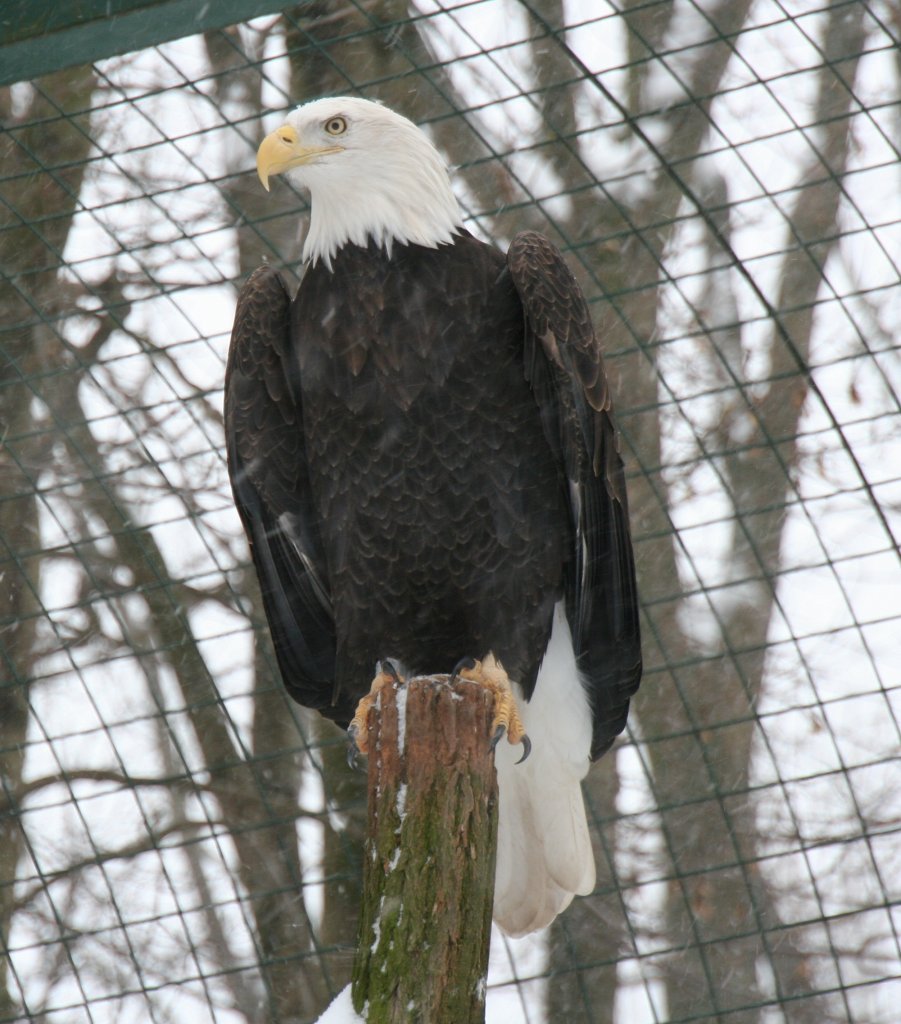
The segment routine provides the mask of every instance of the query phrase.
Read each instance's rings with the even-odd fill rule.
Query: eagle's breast
[[[481,657],[491,648],[518,677],[533,678],[548,637],[553,606],[560,594],[567,525],[558,470],[542,432],[540,415],[522,368],[522,311],[500,254],[465,236],[456,245],[437,248],[399,247],[390,258],[377,248],[344,247],[331,268],[311,267],[295,300],[294,333],[311,478],[327,558],[338,643],[338,683],[360,686],[378,658],[391,655],[416,671],[448,671],[461,656]]]

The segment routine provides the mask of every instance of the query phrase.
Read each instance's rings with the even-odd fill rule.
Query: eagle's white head
[[[293,184],[309,190],[311,198],[311,220],[303,251],[304,259],[314,262],[321,258],[329,267],[335,254],[346,242],[365,246],[371,239],[390,253],[393,242],[414,243],[432,248],[449,241],[462,226],[461,212],[452,191],[443,159],[424,133],[408,119],[377,103],[354,97],[336,97],[312,101],[294,110],[282,125],[263,140],[257,154],[258,175],[268,191],[270,176],[285,173]]]

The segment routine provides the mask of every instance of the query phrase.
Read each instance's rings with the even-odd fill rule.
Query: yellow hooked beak
[[[257,169],[260,180],[264,188],[269,191],[269,178],[301,165],[310,163],[323,156],[341,151],[341,146],[303,147],[300,143],[297,131],[290,125],[285,124],[265,137],[257,150]]]

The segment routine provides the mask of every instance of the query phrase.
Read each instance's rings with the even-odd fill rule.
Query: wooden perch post
[[[368,1024],[485,1024],[485,999],[497,836],[497,787],[493,754],[489,749],[492,704],[490,695],[476,683],[431,675],[384,687],[369,716],[368,815],[360,936],[353,972],[353,1002]]]

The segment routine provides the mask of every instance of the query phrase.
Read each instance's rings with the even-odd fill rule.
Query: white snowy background
[[[785,920],[829,919],[826,941],[882,959],[883,978],[858,975],[853,955],[835,958],[835,984],[850,986],[855,1021],[891,1024],[901,1000],[898,936],[901,925],[901,730],[901,592],[897,556],[872,508],[873,496],[890,517],[901,503],[897,339],[901,330],[901,192],[899,188],[897,64],[886,35],[864,59],[850,170],[841,216],[847,237],[820,296],[810,362],[833,418],[810,400],[801,423],[803,457],[791,497],[777,615],[772,624],[765,691],[758,708],[766,740],[756,756],[754,783],[772,796],[761,808],[761,832],[773,836],[764,869],[783,882]],[[128,327],[166,349],[171,361],[150,363],[128,332],[116,332],[87,384],[94,435],[116,452],[110,462],[142,499],[141,514],[164,553],[168,572],[202,591],[247,558],[225,477],[221,434],[197,406],[198,396],[219,407],[238,268],[234,230],[218,184],[238,162],[252,175],[254,149],[264,124],[229,125],[209,98],[208,69],[200,40],[190,38],[100,64],[106,83],[90,125],[95,148],[65,259],[74,280],[97,281],[113,266],[125,277],[152,282],[130,313]],[[789,5],[809,15],[791,23],[780,4],[760,1],[753,10],[756,30],[743,33],[712,115],[723,145],[709,148],[738,212],[732,244],[762,290],[774,302],[784,223],[777,198],[789,195],[804,161],[814,67],[822,20],[817,3]],[[140,777],[161,773],[158,708],[165,708],[187,769],[204,772],[189,729],[181,727],[172,683],[162,671],[151,685],[128,657],[109,658],[100,643],[46,657],[34,696],[26,775],[35,779],[70,769],[118,767]],[[688,221],[672,245],[667,316],[659,325],[663,400],[672,404],[664,461],[698,460],[691,487],[676,508],[685,586],[715,589],[729,601],[730,566],[722,561],[729,512],[715,469],[698,458],[694,430],[716,412],[715,381],[697,379],[691,308],[706,290],[705,265]],[[89,868],[78,906],[66,910],[101,952],[108,937],[127,929],[138,947],[147,937],[184,970],[161,995],[171,1020],[234,1022],[192,941],[192,901],[176,897],[194,884],[176,841],[160,852]],[[521,95],[533,76],[523,47],[527,23],[520,4],[504,0],[464,3],[418,0],[430,43],[471,105],[482,128],[503,150],[537,131],[534,108]],[[30,846],[20,888],[41,885],[80,848],[87,858],[129,842],[156,823],[163,803],[151,790],[129,794],[77,782],[41,790],[22,815]],[[639,883],[625,903],[636,919],[654,919],[662,898],[652,799],[638,745],[627,740],[616,755],[622,778],[620,859],[636,858]],[[124,1022],[146,1020],[140,984],[167,984],[111,960],[57,979],[50,997],[48,1021]],[[237,730],[247,729],[252,650],[247,621],[213,601],[192,607],[190,620]],[[491,1024],[539,1023],[545,956],[542,937],[512,943],[494,936],[487,1015]],[[625,32],[612,3],[583,0],[567,4],[568,44],[615,94],[624,88]],[[646,156],[629,134],[603,131],[605,112],[587,87],[580,99],[581,151],[599,178],[628,193],[647,187]],[[254,962],[227,835],[215,834],[202,843],[212,899],[220,904],[238,965]],[[54,921],[51,898],[44,916],[19,919],[11,937],[13,975],[27,1001],[43,1002]],[[620,966],[619,1019],[636,1024],[666,1019],[653,978],[626,959]],[[43,599],[53,629],[81,616],[73,573],[63,560],[45,573]],[[554,212],[555,176],[525,146],[509,160],[519,179]],[[284,39],[274,30],[265,49],[266,101],[284,110]],[[46,550],[67,542],[65,490],[45,495],[41,529]],[[683,3],[667,48],[676,53],[708,33],[694,5]],[[311,909],[321,835],[306,821],[299,832]],[[752,360],[763,327],[753,295],[739,291],[744,342]],[[692,611],[700,644],[717,629],[706,599]],[[142,393],[142,409],[118,408],[108,397],[124,387]],[[678,85],[660,71],[659,102],[678,97]],[[793,830],[818,840],[810,850],[781,842]],[[106,634],[122,628],[110,607],[97,606]],[[87,326],[74,315],[63,328],[77,345]],[[300,801],[313,808],[322,797],[312,780]],[[241,32],[269,31],[274,19],[261,19]],[[155,475],[134,460],[136,450],[156,464]],[[848,447],[873,492],[866,493]]]

